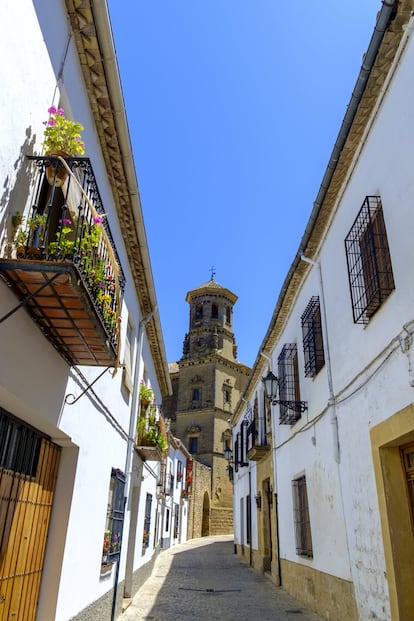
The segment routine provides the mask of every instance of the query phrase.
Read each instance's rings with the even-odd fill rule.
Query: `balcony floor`
[[[34,295],[23,306],[37,324],[46,337],[70,365],[115,366],[117,359],[115,348],[110,338],[75,265],[69,262],[40,261],[23,259],[0,259],[0,275],[21,301],[29,295]]]

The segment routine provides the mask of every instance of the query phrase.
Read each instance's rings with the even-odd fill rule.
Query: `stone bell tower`
[[[237,350],[233,327],[233,308],[238,298],[235,294],[215,281],[213,275],[209,281],[187,293],[186,300],[189,305],[189,329],[184,340],[182,359],[170,365],[170,371],[174,395],[163,404],[163,410],[166,417],[171,419],[172,431],[188,448],[194,459],[211,468],[211,482],[210,497],[202,499],[203,506],[194,509],[203,515],[203,534],[223,534],[232,532],[232,487],[223,453],[230,426],[229,422],[248,378],[250,368],[237,361]],[[210,515],[208,533],[206,526],[206,512]]]

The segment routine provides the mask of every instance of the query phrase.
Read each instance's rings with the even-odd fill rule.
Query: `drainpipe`
[[[132,469],[132,462],[131,464],[134,443],[138,406],[139,382],[142,372],[142,365],[141,363],[144,333],[144,328],[146,324],[157,310],[156,306],[152,312],[139,322],[137,349],[135,360],[133,391],[131,405],[130,421],[125,466],[125,472],[127,475],[124,496],[124,513],[131,485]],[[116,566],[114,586],[111,614],[111,621],[115,621],[116,603],[119,583],[120,553]],[[123,537],[120,545],[122,550]]]
[[[340,450],[338,424],[336,409],[336,402],[334,394],[331,364],[328,333],[325,301],[323,281],[321,267],[320,263],[312,260],[302,255],[301,260],[317,268],[320,286],[321,300],[321,318],[324,337],[323,341],[325,361],[327,372],[328,385],[329,395],[328,404],[330,408],[330,415],[332,427],[333,445],[333,453],[336,463],[340,464]]]

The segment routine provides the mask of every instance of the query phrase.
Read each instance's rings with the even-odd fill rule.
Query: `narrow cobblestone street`
[[[119,617],[117,621],[170,621],[174,620],[211,621],[215,619],[222,621],[250,621],[255,618],[264,621],[322,621],[320,617],[307,610],[296,600],[287,594],[283,589],[276,587],[261,573],[251,568],[234,553],[233,538],[229,536],[218,536],[192,540],[164,551],[158,556],[151,576],[140,589],[126,611]]]

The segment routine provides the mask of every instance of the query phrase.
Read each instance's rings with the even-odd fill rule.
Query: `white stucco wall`
[[[273,368],[277,370],[277,357],[284,342],[297,342],[302,400],[308,401],[309,409],[293,427],[276,425],[274,436],[278,447],[276,472],[279,499],[280,556],[354,582],[360,618],[386,621],[390,616],[377,492],[374,478],[369,430],[413,401],[413,388],[410,384],[409,361],[399,346],[399,337],[408,335],[403,326],[411,330],[413,318],[414,284],[410,267],[414,260],[414,248],[412,243],[414,174],[412,166],[414,151],[414,128],[411,122],[414,103],[414,86],[411,78],[414,61],[414,46],[411,36],[392,80],[387,86],[384,98],[373,116],[373,123],[355,160],[355,166],[341,194],[336,213],[318,256],[323,278],[328,330],[324,335],[325,344],[329,344],[340,446],[340,464],[335,461],[332,415],[334,410],[328,406],[329,393],[327,363],[314,379],[303,377],[303,354],[300,317],[311,296],[322,295],[317,267],[310,267],[307,278],[298,292],[294,307],[273,355]],[[381,196],[396,288],[366,326],[353,324],[344,241],[367,195]],[[302,473],[306,475],[313,546],[313,559],[298,557],[295,550],[291,480]]]
[[[113,378],[108,371],[93,387],[100,403],[88,392],[74,405],[63,405],[68,392],[78,397],[84,388],[78,377],[45,338],[25,311],[21,309],[1,326],[2,355],[0,365],[0,406],[47,434],[62,447],[62,454],[38,608],[38,618],[67,621],[113,587],[114,572],[103,579],[100,573],[111,467],[119,469],[129,477],[133,465],[126,463],[130,417],[136,415],[136,402],[123,391],[121,369]],[[22,211],[30,206],[30,179],[27,175],[25,154],[41,153],[41,143],[48,106],[60,103],[71,116],[85,125],[86,156],[90,158],[126,280],[120,339],[124,342],[128,316],[132,317],[136,342],[139,332],[140,313],[123,239],[118,225],[112,198],[73,40],[69,41],[68,23],[64,1],[24,0],[17,2],[6,0],[0,5],[0,117],[3,126],[0,153],[0,176],[2,191],[0,202],[0,246],[10,230],[10,216],[17,210]],[[142,535],[146,492],[153,494],[153,531],[157,507],[156,490],[159,463],[155,462],[152,467],[156,475],[143,476],[137,524],[135,569],[149,560],[154,552],[153,544],[142,556]],[[148,343],[144,334],[141,353],[136,361],[141,375],[145,372],[155,392],[157,403],[161,403],[160,391]],[[19,302],[4,283],[0,282],[0,317]],[[119,579],[124,579],[131,506],[127,504]],[[103,369],[82,367],[81,371],[90,383]],[[57,83],[55,75],[61,67],[64,57],[63,80]]]

